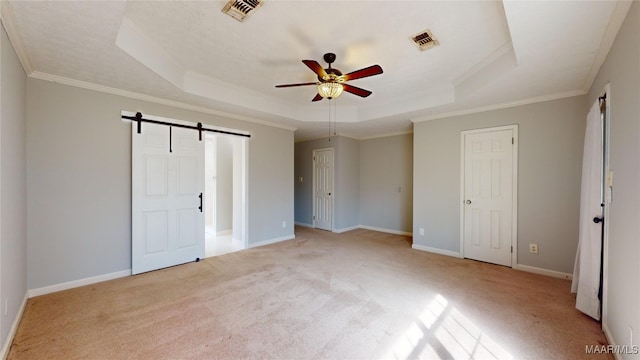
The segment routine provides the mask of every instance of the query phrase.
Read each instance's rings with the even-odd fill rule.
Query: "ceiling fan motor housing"
[[[323,57],[326,63],[327,62],[329,64],[329,68],[330,68],[332,63],[335,61],[336,57],[337,56],[333,53],[325,53]]]
[[[319,74],[318,77],[319,81],[324,82],[326,81],[337,82],[342,79],[339,78],[342,76],[342,72],[340,70],[329,67],[329,68],[325,69],[326,75],[325,77],[321,77]]]
[[[324,69],[327,76],[318,75],[319,81],[324,82],[335,82],[339,81],[342,74],[340,70],[331,68],[331,64],[336,60],[336,55],[333,53],[327,53],[322,57],[328,64],[328,68]]]

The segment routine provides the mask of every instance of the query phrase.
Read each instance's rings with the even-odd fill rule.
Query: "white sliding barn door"
[[[514,195],[515,177],[514,158],[516,154],[514,150],[514,129],[486,129],[486,130],[463,133],[463,209],[462,213],[463,257],[512,267],[512,247],[515,236]]]
[[[204,189],[204,142],[198,140],[198,131],[148,123],[143,123],[141,135],[137,133],[137,124],[132,125],[132,273],[136,274],[193,261],[204,257],[204,217],[201,196]]]
[[[332,231],[333,205],[333,172],[334,168],[333,155],[333,148],[327,148],[329,149],[313,150],[313,227],[316,228]]]

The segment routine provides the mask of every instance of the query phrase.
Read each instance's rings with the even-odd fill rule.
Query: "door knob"
[[[471,204],[472,203],[471,200],[466,200],[466,204]]]

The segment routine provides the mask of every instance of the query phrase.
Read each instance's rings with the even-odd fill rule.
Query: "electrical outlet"
[[[424,228],[420,228],[419,231],[419,235],[424,236]]]
[[[530,244],[530,253],[534,254],[538,254],[538,245],[536,244]]]

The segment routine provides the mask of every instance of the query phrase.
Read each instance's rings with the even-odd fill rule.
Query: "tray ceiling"
[[[296,140],[325,136],[332,106],[339,133],[356,138],[365,138],[412,130],[411,122],[477,110],[583,94],[588,90],[613,41],[630,3],[611,1],[288,1],[267,0],[242,23],[223,13],[224,1],[2,1],[2,20],[29,76],[109,91],[167,100],[177,104],[205,109],[227,116],[296,129]],[[374,64],[382,66],[384,74],[349,82],[373,92],[368,98],[361,98],[346,93],[331,101],[310,102],[317,92],[314,86],[275,89],[276,84],[316,81],[316,77],[300,60],[316,60],[323,66],[322,54],[332,52],[338,56],[333,66],[345,73]],[[420,52],[411,37],[429,29],[440,45]]]

